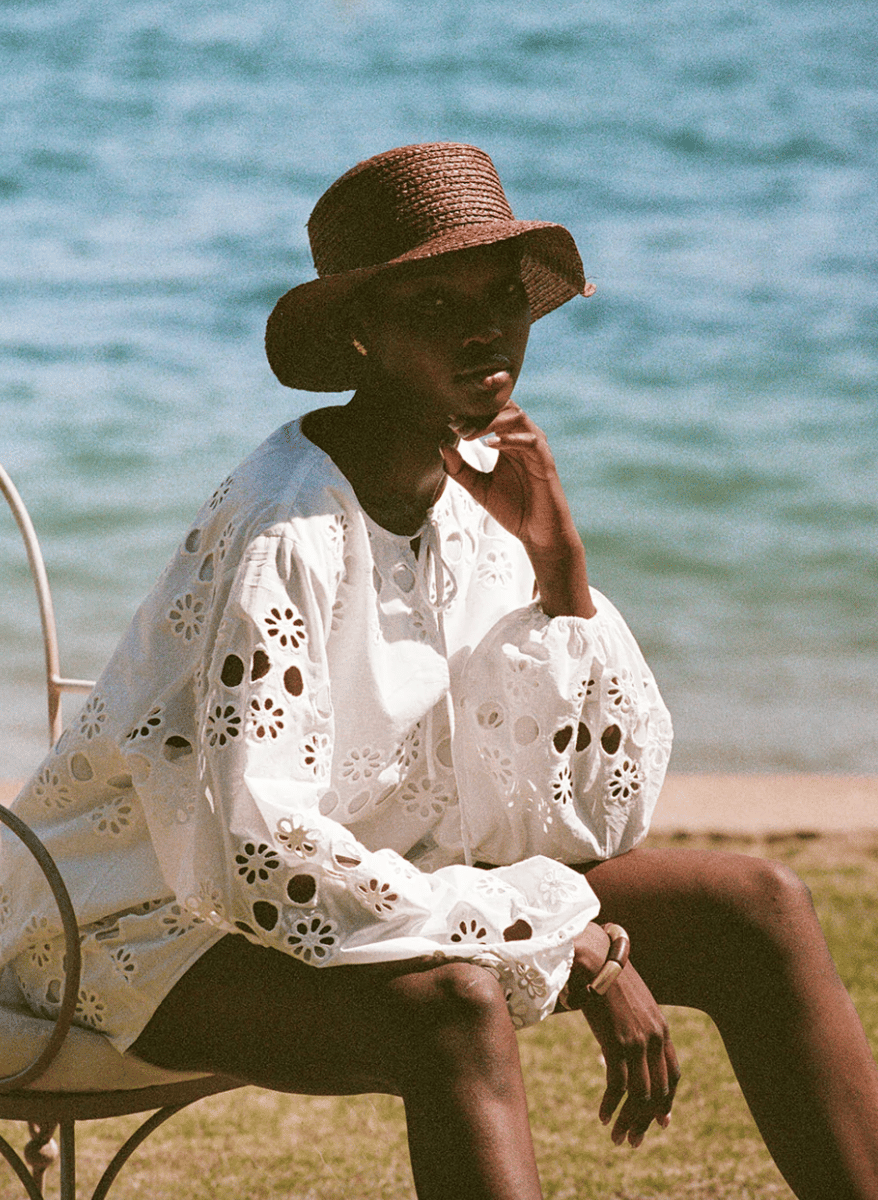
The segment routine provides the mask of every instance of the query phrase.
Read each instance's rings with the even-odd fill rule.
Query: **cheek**
[[[451,357],[447,348],[440,339],[426,335],[421,331],[401,331],[399,337],[378,336],[369,347],[369,356],[374,367],[386,376],[399,379],[437,378],[450,370]]]

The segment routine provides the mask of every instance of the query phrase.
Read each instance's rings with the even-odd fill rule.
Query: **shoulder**
[[[298,419],[281,426],[220,482],[197,515],[184,540],[184,549],[207,545],[220,546],[223,555],[236,559],[246,556],[248,547],[265,540],[292,542],[333,542],[333,534],[357,503],[349,484],[329,457],[302,434]]]

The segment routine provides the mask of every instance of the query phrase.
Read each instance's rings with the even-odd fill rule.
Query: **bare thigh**
[[[470,1014],[459,993],[465,991],[472,1014],[496,1011],[500,1020],[507,1016],[501,991],[491,975],[467,963],[400,962],[360,966],[316,968],[274,949],[252,945],[244,937],[229,935],[207,951],[172,989],[130,1050],[153,1064],[179,1070],[202,1070],[226,1074],[250,1083],[302,1094],[403,1093],[424,1049],[435,1037],[437,1022],[458,1018],[464,1026]]]
[[[659,1002],[701,1008],[709,1012],[741,989],[741,970],[746,970],[749,989],[758,987],[760,977],[767,982],[794,962],[797,970],[809,958],[808,969],[818,974],[833,969],[806,887],[785,866],[755,857],[722,852],[641,847],[617,858],[583,868],[601,903],[601,920],[617,921],[631,933],[632,960]]]

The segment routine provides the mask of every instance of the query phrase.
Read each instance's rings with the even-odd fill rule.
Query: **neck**
[[[379,399],[360,390],[347,405],[320,409],[307,415],[304,426],[307,436],[328,454],[349,481],[365,511],[380,525],[395,533],[413,536],[422,525],[428,510],[441,495],[446,479],[440,444],[451,436],[449,431],[431,430],[421,423],[406,423],[399,415],[406,410],[396,406],[384,396]]]

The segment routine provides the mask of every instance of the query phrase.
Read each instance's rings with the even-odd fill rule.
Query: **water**
[[[592,578],[628,615],[676,716],[675,770],[878,771],[878,466],[878,98],[874,86],[878,17],[872,1],[729,0],[723,6],[660,0],[607,2],[332,0],[167,1],[11,0],[0,8],[3,137],[0,155],[0,458],[14,476],[40,530],[56,596],[65,673],[94,676],[203,498],[234,464],[278,424],[316,402],[273,381],[260,349],[265,318],[276,297],[311,273],[304,222],[322,188],[355,161],[393,145],[438,138],[476,142],[493,155],[518,216],[560,220],[574,232],[599,293],[538,323],[518,395],[548,431],[588,550]],[[13,524],[0,514],[1,775],[23,774],[39,756],[43,736],[37,624]]]

